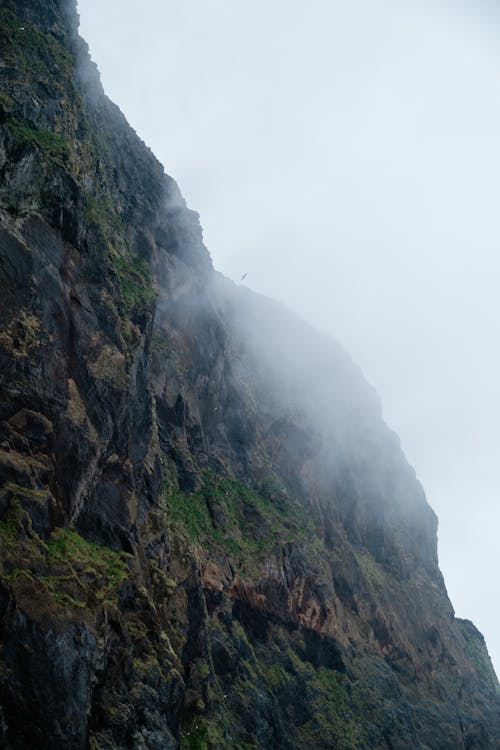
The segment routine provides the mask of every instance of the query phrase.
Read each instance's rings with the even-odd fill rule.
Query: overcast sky
[[[348,0],[141,0],[79,0],[82,31],[100,68],[105,89],[176,180],[191,207],[199,211],[207,245],[217,268],[237,282],[245,271],[250,288],[281,300],[345,346],[381,395],[386,422],[396,430],[440,520],[439,541],[440,562],[457,615],[472,619],[485,635],[491,655],[500,674],[499,494],[500,490],[500,294],[500,8],[493,0]]]

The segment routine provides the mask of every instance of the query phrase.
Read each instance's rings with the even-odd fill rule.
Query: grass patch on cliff
[[[21,121],[11,117],[6,123],[14,138],[18,144],[30,144],[34,146],[38,149],[46,156],[61,166],[66,167],[71,156],[71,150],[69,144],[65,138],[61,135],[52,131],[34,129],[22,123]]]
[[[73,530],[65,528],[56,528],[45,542],[32,530],[29,516],[15,499],[0,523],[0,561],[4,579],[12,585],[23,585],[23,579],[30,581],[32,585],[29,596],[33,603],[39,598],[41,606],[46,607],[48,602],[79,609],[90,608],[104,604],[113,604],[116,600],[118,589],[129,573],[125,554],[86,540]]]
[[[352,702],[352,685],[347,675],[323,666],[316,668],[309,662],[302,659],[290,645],[286,650],[286,658],[287,672],[281,670],[278,682],[278,689],[283,683],[285,678],[290,681],[299,681],[307,697],[306,702],[310,709],[310,718],[298,728],[297,748],[320,747],[333,747],[337,750],[361,750],[366,747],[360,722]],[[274,680],[278,675],[278,669],[273,664],[272,671]],[[277,662],[282,658],[277,656]]]
[[[114,248],[111,242],[114,236],[121,234],[122,224],[121,219],[114,206],[109,196],[105,194],[99,195],[86,194],[85,199],[85,213],[88,220],[96,225],[102,235],[104,241],[108,243],[108,249],[111,260],[113,260],[120,254]]]
[[[84,571],[90,571],[99,575],[112,587],[116,586],[126,577],[128,569],[119,552],[93,543],[84,539],[76,532],[70,529],[57,528],[46,543],[48,563],[61,563],[79,567]]]
[[[293,636],[285,629],[274,631],[274,635],[262,642],[248,641],[243,627],[233,619],[231,632],[223,642],[231,648],[231,653],[240,655],[223,689],[226,694],[222,717],[233,739],[230,747],[239,747],[238,742],[250,741],[249,747],[255,747],[255,738],[259,730],[258,717],[253,721],[249,707],[256,705],[265,706],[264,716],[275,714],[278,720],[275,726],[284,726],[283,738],[287,738],[291,747],[301,750],[312,748],[335,748],[339,750],[364,750],[368,745],[365,729],[355,699],[356,684],[346,675],[326,666],[315,667],[302,653],[303,643],[298,632]]]
[[[53,36],[42,32],[24,20],[22,22],[10,11],[6,9],[0,9],[0,49],[4,63],[9,67],[13,67],[27,79],[39,78],[62,79],[71,77],[74,63],[73,58],[65,46]]]
[[[140,257],[129,255],[123,256],[114,247],[109,246],[109,254],[116,271],[123,311],[127,317],[136,312],[143,312],[150,308],[157,296],[152,277],[144,261]]]
[[[193,714],[183,720],[180,731],[180,746],[181,750],[221,750],[228,745],[224,742],[222,730],[213,722],[209,721],[202,717]]]
[[[5,73],[4,84],[8,96],[15,96],[17,100],[24,97],[21,92],[31,91],[34,98],[42,99],[49,90],[56,106],[50,115],[40,112],[40,122],[44,122],[47,129],[60,130],[73,137],[76,135],[77,123],[81,121],[81,97],[77,90],[73,76],[74,59],[64,43],[50,33],[44,33],[25,19],[21,21],[9,10],[0,9],[0,56]],[[71,161],[67,166],[70,170],[73,165]],[[18,113],[22,111],[19,106]]]
[[[372,555],[367,552],[357,552],[353,550],[357,562],[360,570],[366,580],[373,584],[376,588],[383,589],[387,584],[387,573],[383,566],[376,562]]]
[[[258,492],[233,479],[219,477],[208,471],[203,474],[204,481],[200,489],[191,493],[164,493],[164,500],[167,516],[171,521],[180,525],[193,543],[217,548],[242,565],[240,572],[254,572],[261,562],[277,547],[287,543],[306,543],[310,546],[317,542],[311,522],[304,510],[277,484],[273,486],[273,492],[264,490]]]
[[[299,729],[300,747],[333,747],[337,750],[363,750],[366,746],[361,741],[359,726],[354,716],[344,702],[340,703],[335,703],[329,691],[317,692],[317,694],[311,705],[313,711],[312,719]]]
[[[9,10],[0,9],[0,56],[4,73],[2,101],[0,107],[15,120],[6,123],[17,138],[37,146],[47,162],[61,167],[81,185],[82,175],[88,183],[89,172],[99,184],[102,176],[95,174],[97,158],[90,139],[91,134],[83,108],[83,100],[74,76],[75,60],[61,36],[62,29],[54,30],[55,34],[43,32],[24,17],[20,19]],[[50,93],[51,106],[46,108],[25,107],[29,99],[42,102]]]
[[[54,600],[77,607],[90,607],[105,603],[113,603],[119,584],[127,577],[128,568],[121,554],[115,550],[89,542],[73,530],[62,528],[57,528],[46,543],[47,554],[46,558],[49,568],[48,574],[41,577],[41,580]]]
[[[42,490],[24,486],[18,484],[13,482],[9,482],[4,486],[7,491],[12,493],[16,496],[27,496],[39,499],[43,499],[47,497],[48,491],[47,489]]]

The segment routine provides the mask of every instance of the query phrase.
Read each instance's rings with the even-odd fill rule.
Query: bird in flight
[[[241,282],[242,281],[246,278],[248,274],[246,273],[245,272],[241,278]]]

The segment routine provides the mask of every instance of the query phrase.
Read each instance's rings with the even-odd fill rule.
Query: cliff
[[[437,521],[395,435],[383,424],[378,399],[344,351],[277,304],[238,287],[215,272],[203,241],[197,214],[188,209],[176,185],[106,97],[78,29],[74,0],[0,0],[0,747],[10,750],[120,750],[318,748],[349,750],[497,750],[500,735],[499,688],[482,637],[470,622],[455,619],[437,563]]]

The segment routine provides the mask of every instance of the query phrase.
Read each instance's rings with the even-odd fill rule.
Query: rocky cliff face
[[[395,437],[383,423],[377,398],[345,353],[278,305],[231,284],[214,272],[195,212],[188,210],[176,186],[103,92],[78,28],[73,0],[0,0],[0,747],[8,749],[97,750],[192,748],[309,748],[401,750],[496,750],[500,738],[499,688],[481,636],[470,622],[455,619],[436,560],[436,519]]]

